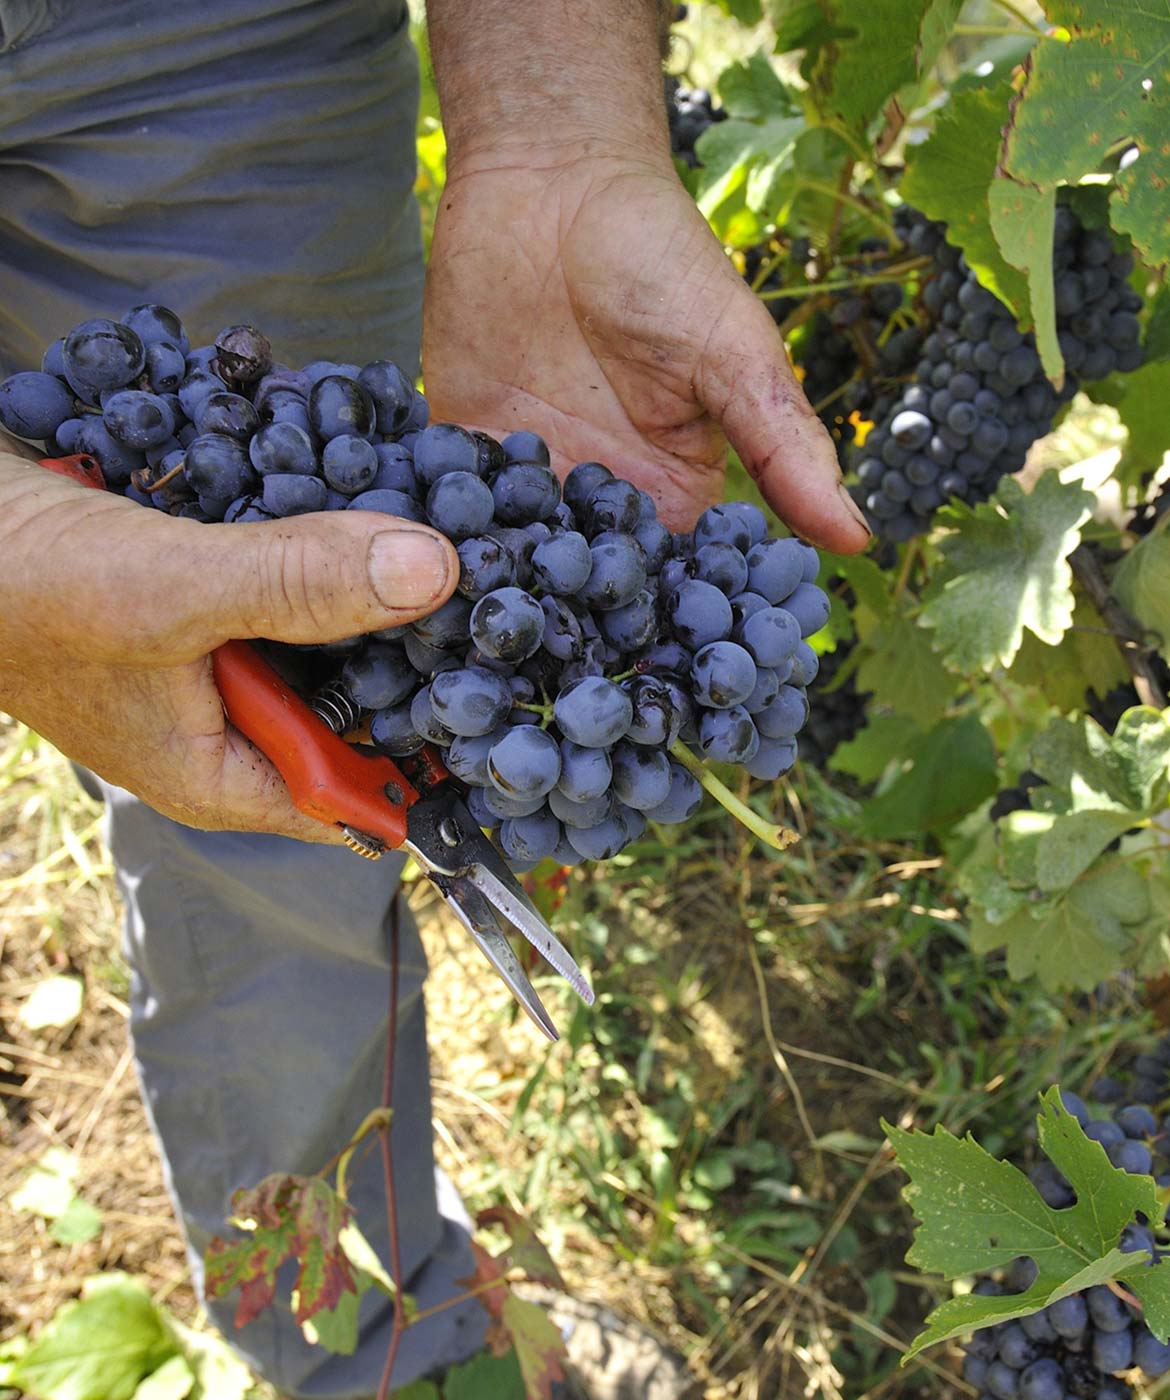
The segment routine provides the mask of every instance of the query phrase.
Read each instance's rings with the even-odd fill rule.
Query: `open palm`
[[[549,169],[493,168],[455,177],[446,189],[435,231],[425,302],[423,364],[433,417],[502,432],[528,427],[546,437],[559,469],[586,459],[598,459],[653,494],[667,523],[687,529],[699,511],[721,496],[728,439],[779,514],[800,534],[829,548],[849,553],[864,546],[869,534],[839,487],[840,476],[831,442],[797,385],[771,318],[737,275],[671,169],[652,164],[583,160]]]

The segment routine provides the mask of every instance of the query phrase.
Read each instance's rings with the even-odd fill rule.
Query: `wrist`
[[[504,165],[545,169],[610,155],[642,162],[671,165],[661,65],[658,0],[601,0],[585,8],[569,0],[479,0],[471,21],[467,7],[450,0],[432,0],[428,7],[431,54],[447,140],[448,168],[463,172]]]

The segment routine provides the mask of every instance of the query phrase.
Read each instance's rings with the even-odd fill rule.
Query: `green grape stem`
[[[799,834],[780,823],[767,821],[735,795],[714,772],[707,768],[686,746],[680,739],[670,747],[669,753],[696,778],[705,791],[715,798],[727,811],[769,847],[782,851],[799,841]]]

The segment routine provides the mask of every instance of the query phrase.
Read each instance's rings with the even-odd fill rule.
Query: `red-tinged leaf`
[[[552,1383],[566,1379],[561,1362],[567,1351],[565,1342],[557,1326],[540,1306],[509,1293],[503,1309],[501,1321],[511,1335],[525,1383],[525,1395],[532,1400],[551,1400]]]
[[[568,869],[549,859],[540,863],[537,868],[523,877],[522,882],[526,891],[546,921],[554,915],[563,903],[567,890],[569,874]]]
[[[216,1237],[205,1252],[207,1293],[220,1298],[239,1286],[241,1293],[234,1324],[238,1329],[246,1325],[273,1302],[277,1272],[286,1259],[296,1258],[300,1266],[294,1286],[297,1297],[296,1319],[302,1325],[320,1311],[335,1309],[343,1294],[357,1292],[353,1269],[338,1239],[352,1212],[325,1180],[275,1173],[253,1188],[237,1191],[232,1199],[233,1221],[248,1234],[247,1238],[230,1242]]]
[[[513,1209],[503,1206],[494,1206],[477,1213],[477,1225],[482,1228],[498,1224],[506,1233],[510,1241],[510,1248],[495,1257],[505,1270],[516,1268],[521,1269],[529,1280],[566,1292],[566,1285],[549,1253],[528,1221]]]
[[[455,1280],[463,1287],[469,1290],[478,1289],[490,1281],[500,1280],[499,1285],[476,1293],[478,1300],[493,1317],[500,1318],[510,1291],[504,1281],[505,1270],[483,1247],[473,1240],[471,1244],[477,1267],[473,1275]]]
[[[513,1349],[512,1335],[502,1320],[495,1319],[489,1325],[485,1333],[485,1342],[493,1356],[502,1357]]]

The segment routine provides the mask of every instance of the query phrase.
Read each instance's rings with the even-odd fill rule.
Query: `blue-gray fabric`
[[[392,358],[409,370],[417,366],[422,280],[420,233],[412,192],[417,72],[403,0],[212,0],[164,5],[157,0],[0,0],[0,371],[37,367],[44,345],[82,319],[157,300],[181,313],[196,345],[238,320],[262,326],[282,360]],[[198,832],[172,823],[121,790],[105,787],[109,837],[126,906],[126,949],[132,971],[132,1034],[141,1089],[163,1152],[167,1179],[191,1246],[193,1269],[211,1234],[222,1231],[232,1191],[276,1171],[316,1171],[346,1140],[380,1095],[388,996],[389,920],[400,865],[272,836]],[[405,1284],[424,1308],[460,1291],[456,1279],[473,1272],[466,1214],[434,1162],[423,998],[424,954],[410,919],[404,915],[393,1142]],[[234,1332],[234,1300],[210,1305],[216,1321],[262,1375],[288,1396],[317,1400],[367,1400],[377,1389],[388,1341],[389,1313],[384,1296],[372,1290],[363,1302],[361,1344],[353,1357],[335,1357],[304,1342],[285,1305]],[[474,1301],[444,1310],[403,1336],[394,1384],[465,1358],[482,1345],[486,1313]],[[360,1226],[385,1260],[387,1227],[378,1153],[370,1152],[355,1167],[352,1189]]]

